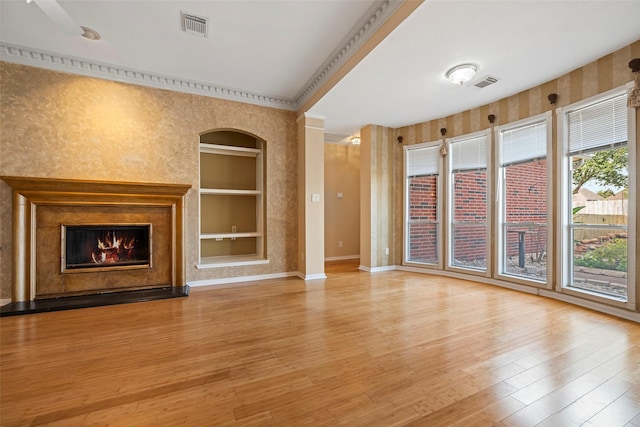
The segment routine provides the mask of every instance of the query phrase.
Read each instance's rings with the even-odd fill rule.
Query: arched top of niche
[[[223,128],[221,129],[215,129],[204,132],[200,134],[200,143],[231,146],[251,148],[255,148],[260,149],[265,141],[261,138],[248,132],[236,129]]]

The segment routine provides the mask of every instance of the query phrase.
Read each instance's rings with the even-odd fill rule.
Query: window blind
[[[500,155],[501,153],[500,162],[501,166],[506,166],[532,160],[545,158],[547,153],[547,130],[546,121],[539,122],[504,130],[500,132]]]
[[[407,177],[411,177],[435,175],[439,174],[439,146],[430,147],[411,149],[407,149]]]
[[[614,146],[627,142],[628,117],[627,104],[627,95],[625,93],[567,113],[569,132],[569,151],[571,155],[591,151],[602,146]]]
[[[485,134],[483,136],[452,142],[450,146],[452,173],[469,170],[483,169],[487,169],[487,138]]]

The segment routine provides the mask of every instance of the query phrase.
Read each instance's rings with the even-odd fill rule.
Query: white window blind
[[[452,142],[450,146],[452,172],[458,172],[467,170],[486,169],[487,167],[487,138],[485,134],[483,136]]]
[[[546,121],[539,122],[504,130],[500,132],[500,139],[501,143],[500,148],[500,162],[501,166],[506,166],[531,160],[545,158],[547,150],[547,130]]]
[[[577,154],[590,151],[599,147],[620,145],[627,142],[627,121],[628,116],[627,105],[627,95],[625,93],[567,113],[569,130],[569,154]]]
[[[412,149],[407,149],[407,177],[411,177],[435,175],[439,174],[439,146],[434,146],[432,147],[428,147]]]

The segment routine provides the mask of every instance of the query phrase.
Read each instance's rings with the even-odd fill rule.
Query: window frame
[[[410,248],[411,243],[409,233],[410,233],[409,220],[409,184],[408,167],[409,153],[412,151],[427,148],[433,148],[440,149],[442,142],[435,141],[417,144],[404,146],[403,178],[404,182],[403,187],[403,232],[404,240],[402,264],[408,266],[413,266],[423,268],[442,270],[444,261],[443,251],[444,231],[444,224],[442,212],[443,210],[443,168],[444,164],[443,160],[443,156],[439,153],[436,195],[437,200],[436,205],[436,214],[437,220],[435,221],[437,233],[436,252],[439,254],[437,263],[426,263],[413,261],[409,260]]]
[[[479,131],[470,133],[446,140],[447,153],[445,165],[444,175],[446,182],[445,214],[444,216],[446,223],[446,234],[443,239],[445,244],[444,257],[444,270],[490,278],[493,274],[493,247],[492,243],[493,225],[493,209],[492,205],[493,193],[493,142],[491,136],[491,128]],[[453,228],[454,209],[453,205],[454,201],[453,193],[455,181],[452,174],[453,167],[452,162],[452,151],[451,147],[453,144],[480,137],[484,137],[486,142],[486,175],[487,179],[486,192],[486,239],[485,252],[486,266],[485,270],[476,269],[459,266],[452,263],[454,258],[453,254],[454,246],[453,242],[454,226]]]
[[[637,242],[637,214],[636,210],[637,200],[637,150],[635,109],[627,107],[628,120],[627,137],[629,183],[628,228],[627,300],[623,301],[615,298],[571,286],[573,249],[571,221],[571,199],[570,194],[572,190],[571,169],[569,152],[569,138],[568,113],[574,110],[579,109],[624,93],[628,96],[629,92],[634,86],[634,82],[630,82],[622,86],[579,101],[556,110],[557,124],[558,152],[556,156],[559,186],[556,202],[557,210],[557,225],[556,245],[557,249],[556,260],[556,277],[555,292],[578,297],[613,306],[634,310],[636,309],[636,293],[638,286],[636,282],[638,278],[636,262]]]
[[[552,115],[551,110],[541,114],[496,127],[494,131],[495,145],[495,172],[493,176],[496,192],[495,198],[496,204],[495,208],[494,223],[497,239],[495,247],[494,277],[500,280],[551,289],[553,284],[553,265],[554,261],[553,230],[553,158],[552,154],[553,144],[553,137]],[[504,180],[501,152],[503,131],[515,129],[535,124],[544,121],[546,129],[546,151],[547,175],[547,220],[546,243],[546,281],[534,280],[519,276],[506,273],[503,260],[505,249],[503,243],[505,238],[503,228],[506,203],[506,197],[504,193],[506,189],[506,184]]]

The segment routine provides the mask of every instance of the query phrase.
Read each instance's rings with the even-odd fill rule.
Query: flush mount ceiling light
[[[354,145],[360,145],[361,140],[360,137],[352,137],[351,139],[351,143]]]
[[[449,81],[454,84],[458,85],[462,85],[472,79],[476,72],[476,66],[471,64],[463,64],[452,68],[446,72],[446,76]]]

